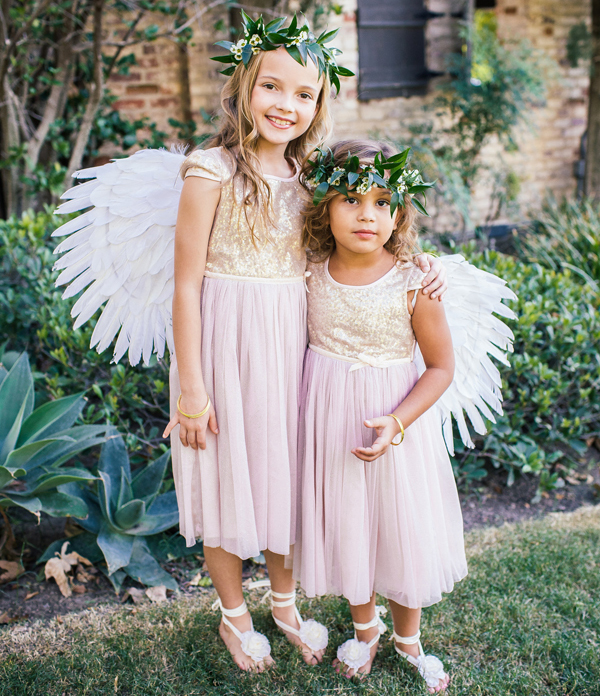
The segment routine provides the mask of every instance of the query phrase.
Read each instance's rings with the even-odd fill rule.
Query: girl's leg
[[[394,629],[397,635],[408,638],[416,635],[420,628],[421,608],[413,609],[405,607],[390,600],[389,602],[393,619]],[[419,656],[419,647],[417,643],[410,645],[397,642],[397,646],[406,653],[416,658]],[[444,680],[440,679],[438,687],[434,688],[433,692],[441,691],[446,688],[449,682],[449,677],[447,674]]]
[[[242,589],[242,560],[238,557],[225,551],[219,547],[208,547],[204,546],[204,555],[212,582],[215,587],[224,608],[229,609],[234,609],[240,606],[244,601]],[[230,628],[221,621],[219,632],[221,637],[237,665],[243,670],[254,670],[261,671],[267,666],[274,663],[270,655],[258,664],[242,651],[240,641]],[[228,618],[230,622],[242,633],[252,629],[251,615],[247,612],[241,616]]]
[[[376,596],[374,592],[369,603],[361,605],[350,605],[350,609],[353,622],[365,624],[373,620],[376,612]],[[365,630],[356,630],[356,636],[358,640],[367,643],[379,635],[379,629],[377,625],[373,627]],[[366,674],[370,673],[373,661],[376,655],[378,647],[378,641],[370,648],[370,659],[366,664],[358,669],[358,674]],[[353,677],[356,671],[344,665],[336,658],[333,662],[333,666],[336,667],[336,672],[341,672],[348,678]]]
[[[295,581],[292,576],[292,569],[285,569],[285,556],[273,553],[266,549],[263,553],[267,564],[268,572],[272,590],[279,593],[286,594],[293,592],[296,585]],[[300,640],[298,636],[286,632],[286,636],[288,640],[302,649],[303,658],[306,663],[310,665],[314,665],[320,663],[324,654],[324,650],[314,652]],[[298,629],[300,628],[294,609],[294,605],[284,607],[273,607],[272,611],[274,616],[279,620],[291,627]]]

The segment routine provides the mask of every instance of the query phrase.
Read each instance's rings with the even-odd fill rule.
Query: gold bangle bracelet
[[[391,413],[386,415],[393,418],[397,423],[400,429],[401,438],[400,442],[394,444],[393,439],[391,443],[394,447],[399,445],[403,442],[405,434],[404,426],[398,417]]]
[[[208,411],[210,409],[211,403],[210,397],[208,397],[207,403],[205,408],[201,412],[197,414],[188,414],[182,411],[180,407],[180,402],[182,397],[181,393],[177,402],[177,411],[182,415],[188,418],[195,419],[199,418],[205,415]]]

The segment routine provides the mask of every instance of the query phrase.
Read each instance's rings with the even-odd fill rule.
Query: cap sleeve
[[[426,275],[416,264],[411,264],[407,269],[407,282],[406,291],[417,290],[421,289],[422,286],[422,282]]]
[[[207,150],[196,150],[190,154],[184,162],[181,169],[181,175],[184,180],[189,176],[195,176],[221,182],[227,177],[227,172],[220,152],[220,148],[211,148]]]

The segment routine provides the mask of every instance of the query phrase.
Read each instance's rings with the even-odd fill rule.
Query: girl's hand
[[[383,455],[388,449],[393,439],[400,431],[396,422],[391,416],[383,416],[372,419],[363,421],[366,427],[376,429],[377,438],[371,447],[358,447],[352,450],[352,453],[358,458],[364,461],[373,461]]]
[[[441,302],[444,293],[448,290],[447,280],[447,272],[440,259],[427,254],[420,254],[413,258],[415,262],[423,272],[427,274],[423,280],[423,295],[431,294],[431,299],[437,298]]]
[[[207,426],[215,435],[219,433],[215,410],[212,402],[209,410],[204,416],[195,419],[189,418],[176,411],[167,426],[163,434],[163,438],[168,437],[175,426],[180,425],[179,437],[181,442],[184,447],[191,446],[195,451],[199,448],[203,450],[206,449],[206,434]],[[187,406],[182,403],[181,408],[185,411]],[[203,400],[206,405],[207,397]]]

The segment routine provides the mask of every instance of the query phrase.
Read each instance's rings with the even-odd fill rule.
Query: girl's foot
[[[309,665],[315,665],[322,662],[327,643],[327,629],[313,620],[303,621],[298,618],[295,604],[288,606],[277,606],[277,596],[281,593],[273,593],[273,598],[272,614],[275,621],[287,638],[289,642],[299,647],[304,661]],[[304,643],[302,638],[309,641],[311,645]]]
[[[336,672],[342,674],[348,678],[356,677],[363,678],[370,673],[373,661],[377,653],[379,637],[388,629],[380,617],[386,613],[385,607],[376,606],[376,616],[370,622],[363,624],[354,622],[355,637],[347,641],[338,648],[337,657],[333,662]]]
[[[360,679],[370,673],[379,645],[379,628],[377,626],[364,630],[355,630],[355,638],[359,645],[347,645],[353,641],[348,641],[339,648],[347,647],[344,653],[343,662],[339,657],[334,660],[332,664],[336,672],[348,678],[356,676]],[[358,662],[365,658],[368,660],[359,667],[357,667]],[[369,652],[367,659],[367,648]],[[340,650],[338,650],[338,657],[340,654]]]
[[[426,682],[429,693],[437,693],[445,690],[448,686],[450,682],[450,677],[444,670],[443,663],[436,657],[432,655],[425,655],[420,640],[420,630],[416,635],[409,638],[404,638],[398,635],[394,632],[391,638],[394,642],[394,646],[397,652],[408,660],[415,667]]]
[[[246,606],[245,602],[234,610],[229,610],[222,607],[218,599],[216,605],[220,607],[223,615],[219,628],[219,634],[237,666],[244,671],[261,672],[275,663],[270,655],[270,645],[268,639],[262,634],[254,631],[251,616]]]

